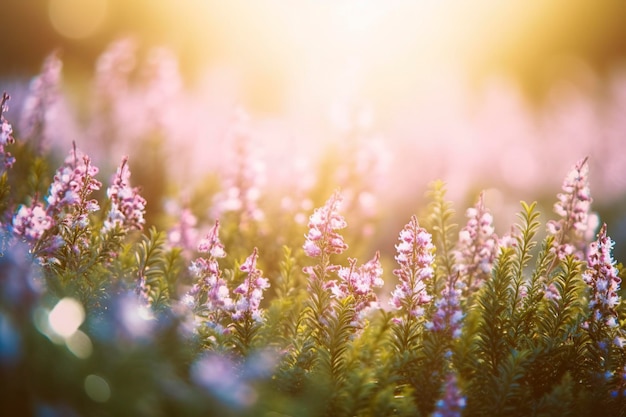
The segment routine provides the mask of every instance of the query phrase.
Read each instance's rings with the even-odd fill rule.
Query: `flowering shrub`
[[[431,183],[427,212],[409,216],[395,244],[362,241],[368,234],[352,232],[341,189],[307,212],[308,224],[299,223],[302,206],[281,212],[261,198],[261,187],[247,136],[241,136],[238,166],[208,199],[196,194],[180,205],[176,222],[146,220],[150,204],[131,180],[132,158],[124,157],[107,182],[91,158],[74,145],[56,171],[48,169],[56,160],[44,150],[46,111],[40,109],[27,134],[41,136],[33,142],[14,139],[5,94],[0,115],[2,124],[0,194],[0,386],[2,415],[102,415],[479,416],[626,415],[626,313],[620,291],[622,268],[613,258],[608,227],[591,210],[588,159],[580,159],[566,176],[554,207],[555,216],[542,226],[537,203],[521,203],[518,221],[507,235],[497,236],[483,193],[466,213],[467,223],[459,228],[443,182]],[[193,212],[194,200],[208,204],[203,213]],[[318,201],[318,196],[301,192],[303,200]]]

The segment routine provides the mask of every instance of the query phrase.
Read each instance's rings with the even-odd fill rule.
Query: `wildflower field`
[[[237,147],[232,167],[211,190],[201,189],[146,225],[146,211],[150,204],[132,183],[132,160],[123,155],[108,181],[76,142],[61,160],[46,149],[47,114],[60,67],[59,58],[52,54],[33,83],[23,116],[23,140],[12,132],[8,93],[2,98],[2,168],[0,206],[2,211],[0,335],[1,407],[5,415],[214,415],[315,416],[592,415],[623,415],[626,411],[626,354],[620,268],[612,257],[613,244],[606,226],[592,211],[588,158],[579,159],[566,173],[550,219],[542,223],[536,203],[521,203],[517,220],[508,233],[498,236],[483,193],[479,193],[459,226],[444,183],[436,180],[428,188],[428,205],[408,218],[389,247],[373,248],[369,241],[375,221],[354,198],[368,196],[367,190],[297,188],[277,206],[261,196],[260,177],[244,121],[239,120],[233,133]],[[353,226],[344,208],[355,217]]]
[[[563,128],[552,122],[579,104],[586,109],[597,105],[582,94],[572,107],[554,105],[552,120],[536,125],[507,93],[482,103],[477,122],[459,122],[475,141],[389,142],[371,128],[372,110],[357,103],[334,113],[337,140],[309,139],[325,129],[304,132],[306,147],[283,137],[270,145],[257,138],[266,133],[244,109],[229,107],[229,115],[219,114],[220,103],[204,114],[202,96],[184,93],[175,55],[165,48],[153,48],[140,60],[135,40],[124,38],[110,44],[99,56],[94,73],[74,85],[63,81],[63,55],[53,51],[26,87],[6,83],[0,109],[0,416],[263,416],[267,417],[368,416],[626,416],[626,311],[621,284],[625,270],[615,257],[617,236],[624,238],[623,201],[626,190],[623,145],[626,124],[619,116],[626,77],[616,77],[605,118],[581,117]],[[495,108],[507,107],[519,135],[490,149],[483,137]],[[585,123],[606,133],[601,147],[595,140],[571,142],[569,134]],[[422,128],[421,135],[456,135],[458,129],[446,121],[445,128]],[[527,141],[534,134],[553,141]]]

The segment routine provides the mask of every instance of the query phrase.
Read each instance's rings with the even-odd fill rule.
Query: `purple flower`
[[[94,191],[100,189],[101,183],[95,179],[95,175],[99,172],[98,168],[92,164],[89,156],[83,154],[74,146],[65,160],[64,165],[58,169],[55,175],[47,197],[48,207],[48,213],[52,214],[62,211],[65,207],[80,206],[84,212],[91,212],[99,210],[99,206],[96,200],[87,200],[87,197]]]
[[[208,253],[211,257],[216,258],[222,258],[226,256],[225,252],[224,247],[219,238],[219,228],[220,224],[218,219],[215,223],[204,239],[201,240],[198,246],[198,251],[201,253]]]
[[[13,230],[16,235],[22,236],[32,243],[36,242],[41,239],[45,231],[49,230],[53,225],[53,220],[46,212],[43,206],[40,202],[33,202],[30,207],[24,205],[20,206],[13,218]]]
[[[248,274],[245,280],[233,291],[237,296],[234,305],[235,310],[232,315],[233,320],[240,320],[247,316],[258,322],[262,321],[262,316],[260,308],[260,303],[263,298],[263,292],[270,286],[267,278],[262,277],[262,271],[257,269],[256,265],[258,257],[258,252],[256,247],[253,252],[240,267],[240,270]]]
[[[465,291],[472,294],[490,274],[498,249],[498,239],[494,231],[493,222],[493,218],[484,205],[484,193],[481,193],[475,206],[467,210],[466,215],[468,221],[466,225],[459,233],[459,238],[455,254],[457,269],[464,285],[466,286]]]
[[[558,220],[552,220],[547,223],[548,233],[555,236],[554,246],[557,254],[561,259],[570,254],[574,254],[580,259],[584,259],[584,253],[588,238],[590,226],[594,220],[595,216],[590,216],[590,208],[592,201],[589,185],[587,157],[577,163],[565,178],[562,187],[563,192],[557,195],[558,200],[554,206],[554,212],[562,218]]]
[[[425,324],[425,328],[438,332],[446,332],[453,340],[461,336],[461,330],[462,320],[464,316],[460,303],[461,295],[461,289],[456,276],[449,279],[440,297],[435,302],[436,310],[430,322]]]
[[[5,171],[11,168],[15,161],[15,159],[10,153],[5,150],[5,146],[15,143],[12,135],[13,131],[12,127],[5,118],[4,115],[9,109],[7,103],[10,97],[7,93],[3,93],[2,100],[0,103],[0,174]]]
[[[460,417],[466,404],[466,399],[461,394],[458,385],[457,377],[454,373],[450,372],[447,376],[444,389],[445,390],[441,399],[437,401],[434,412],[431,416],[435,417]]]
[[[209,325],[221,330],[225,330],[221,322],[233,308],[233,304],[227,284],[221,276],[221,272],[216,258],[225,256],[224,249],[219,239],[219,222],[217,221],[205,238],[199,243],[198,250],[202,253],[207,253],[209,257],[199,257],[191,263],[189,269],[196,282],[191,289],[183,298],[183,303],[202,315],[209,321]]]
[[[412,216],[410,221],[399,234],[399,242],[396,246],[397,254],[395,258],[400,267],[392,272],[401,280],[392,293],[390,303],[394,308],[399,309],[410,316],[417,317],[423,314],[423,306],[431,301],[432,297],[427,293],[426,284],[434,276],[434,252],[435,248],[432,242],[432,237],[425,229],[420,227],[416,217]]]
[[[124,157],[121,164],[118,168],[114,177],[112,185],[107,189],[107,195],[111,202],[111,206],[107,218],[104,223],[105,230],[111,230],[118,226],[126,230],[142,230],[145,223],[144,215],[145,213],[146,201],[143,197],[139,195],[139,189],[135,187],[130,187],[130,172],[127,162],[129,157]]]
[[[303,247],[306,254],[311,257],[319,257],[323,254],[327,256],[331,254],[340,254],[346,250],[348,246],[345,243],[342,236],[335,231],[346,227],[347,223],[338,211],[341,201],[341,195],[336,191],[327,201],[323,207],[315,209],[313,214],[310,217],[308,225],[309,231],[306,237],[306,241]]]
[[[590,244],[589,251],[587,258],[587,269],[582,275],[583,279],[588,285],[590,290],[589,307],[591,313],[591,317],[590,321],[611,328],[615,328],[619,327],[618,316],[616,309],[622,300],[618,293],[620,287],[621,279],[618,275],[618,271],[611,253],[614,243],[606,234],[606,224],[604,224],[598,234],[596,241]]]
[[[334,296],[340,299],[353,295],[355,302],[355,312],[359,314],[377,302],[377,297],[374,288],[381,288],[384,284],[382,277],[383,270],[380,261],[380,255],[377,251],[372,259],[360,267],[356,267],[356,259],[349,258],[349,267],[341,267],[337,273],[341,280],[339,284],[333,280],[326,283],[326,287],[330,289]]]

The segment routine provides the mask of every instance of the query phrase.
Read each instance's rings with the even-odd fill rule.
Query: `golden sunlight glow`
[[[542,31],[534,29],[551,9],[543,3],[535,2],[484,0],[400,0],[380,1],[376,0],[300,1],[259,0],[254,2],[234,0],[228,2],[207,0],[180,3],[159,2],[160,18],[184,23],[184,27],[177,23],[166,36],[208,58],[211,64],[234,69],[244,81],[243,90],[252,95],[252,104],[285,100],[280,95],[287,91],[291,94],[327,102],[348,91],[356,91],[377,101],[392,101],[407,94],[420,95],[422,86],[441,74],[466,75],[476,71],[497,54],[513,54],[516,59],[522,59],[535,45],[523,45],[520,39],[541,37]]]
[[[108,4],[107,0],[50,0],[48,9],[50,21],[52,25],[59,34],[68,38],[77,39],[88,37],[92,35],[98,30],[105,20],[107,13]]]

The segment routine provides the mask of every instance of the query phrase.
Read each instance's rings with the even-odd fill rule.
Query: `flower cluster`
[[[0,103],[0,174],[13,166],[15,159],[10,153],[5,150],[6,146],[14,143],[14,139],[12,135],[13,131],[12,126],[5,118],[4,115],[8,110],[8,101],[10,97],[7,93],[3,93],[2,100]]]
[[[62,224],[73,230],[86,230],[89,225],[89,214],[99,210],[100,206],[97,200],[89,198],[92,192],[100,189],[101,183],[93,177],[98,173],[98,168],[92,164],[89,156],[83,154],[74,146],[63,164],[57,171],[46,198],[47,206],[35,199],[28,205],[20,205],[14,215],[12,221],[12,228],[14,235],[22,237],[33,246],[38,243],[38,250],[55,250],[60,244],[60,236],[50,236],[42,241],[45,232],[57,225]],[[87,246],[86,235],[74,242],[75,248]],[[82,158],[82,164],[78,161]]]
[[[191,263],[189,269],[193,276],[197,281],[183,299],[183,302],[195,310],[199,310],[207,313],[209,319],[219,328],[221,328],[220,320],[226,313],[232,309],[233,304],[228,287],[225,281],[221,276],[221,272],[216,258],[222,258],[226,256],[223,246],[219,238],[219,221],[216,221],[214,225],[203,240],[199,243],[198,252],[208,254],[208,257],[199,257]]]
[[[461,335],[461,327],[464,314],[461,307],[461,298],[462,292],[459,287],[458,276],[454,276],[449,279],[445,286],[441,295],[434,303],[436,310],[431,320],[425,324],[427,329],[437,332],[445,332],[453,339],[458,339]]]
[[[105,230],[111,230],[117,227],[120,227],[126,230],[142,230],[145,223],[144,215],[145,213],[146,201],[143,197],[139,195],[139,188],[129,186],[129,179],[131,174],[127,162],[129,157],[124,157],[121,164],[117,170],[112,183],[107,190],[107,195],[110,200],[111,204],[107,217],[104,223]]]
[[[554,205],[554,212],[561,217],[558,221],[552,220],[547,223],[548,233],[555,236],[555,250],[561,260],[567,255],[574,254],[583,260],[587,242],[596,225],[597,219],[596,215],[590,215],[590,209],[592,201],[590,193],[588,173],[588,159],[584,158],[577,162],[564,179],[562,187],[563,192],[557,195],[558,200]]]
[[[598,233],[597,240],[590,244],[587,260],[588,268],[583,274],[583,280],[588,284],[590,291],[589,307],[591,311],[591,322],[596,325],[605,326],[609,328],[615,328],[619,326],[618,317],[616,309],[621,302],[621,298],[618,293],[621,281],[611,253],[614,243],[606,233],[606,223]]]
[[[466,210],[466,217],[469,219],[466,225],[459,233],[459,238],[455,254],[457,263],[456,262],[458,272],[462,279],[461,283],[465,286],[464,293],[469,294],[473,293],[489,275],[498,250],[498,239],[494,231],[493,222],[493,217],[485,207],[484,202],[484,193],[481,193],[475,206]]]
[[[260,307],[260,303],[263,298],[263,293],[269,286],[269,282],[267,278],[262,277],[262,272],[256,266],[258,255],[257,248],[254,248],[253,252],[240,267],[240,270],[248,274],[246,279],[232,292],[237,295],[234,305],[234,311],[231,317],[235,320],[240,320],[247,316],[258,322],[262,320]]]
[[[351,295],[355,300],[355,312],[358,314],[363,312],[369,307],[377,304],[377,297],[374,288],[381,288],[384,284],[382,277],[383,270],[380,261],[380,255],[377,251],[373,258],[359,267],[356,266],[357,259],[349,258],[349,267],[340,267],[337,273],[341,280],[338,284],[336,280],[331,280],[326,283],[325,287],[330,289],[332,294],[339,300]]]
[[[23,205],[19,207],[15,215],[14,215],[12,224],[14,233],[19,236],[23,236],[28,241],[32,243],[40,240],[45,232],[53,226],[53,219],[49,216],[41,203],[35,201],[29,206]]]
[[[424,311],[423,306],[431,301],[432,297],[428,294],[426,285],[433,278],[434,272],[433,266],[434,262],[434,246],[432,242],[432,237],[424,228],[420,227],[416,217],[412,216],[409,222],[399,234],[399,242],[396,246],[397,254],[395,258],[400,267],[392,272],[401,280],[392,293],[391,305],[397,309],[401,309],[412,317],[422,316]]]
[[[323,255],[328,256],[331,254],[342,254],[348,247],[341,235],[335,231],[345,228],[347,224],[344,218],[338,212],[341,202],[341,193],[335,192],[327,201],[323,207],[315,209],[313,214],[310,217],[308,225],[309,229],[303,249],[308,256],[315,258]]]
[[[92,164],[89,156],[83,154],[74,145],[64,163],[57,171],[47,197],[48,209],[48,213],[56,213],[61,212],[64,208],[68,208],[74,206],[81,206],[84,217],[88,213],[94,212],[99,210],[99,205],[96,199],[87,200],[87,197],[94,191],[99,190],[102,184],[94,176],[99,172],[98,168]]]

